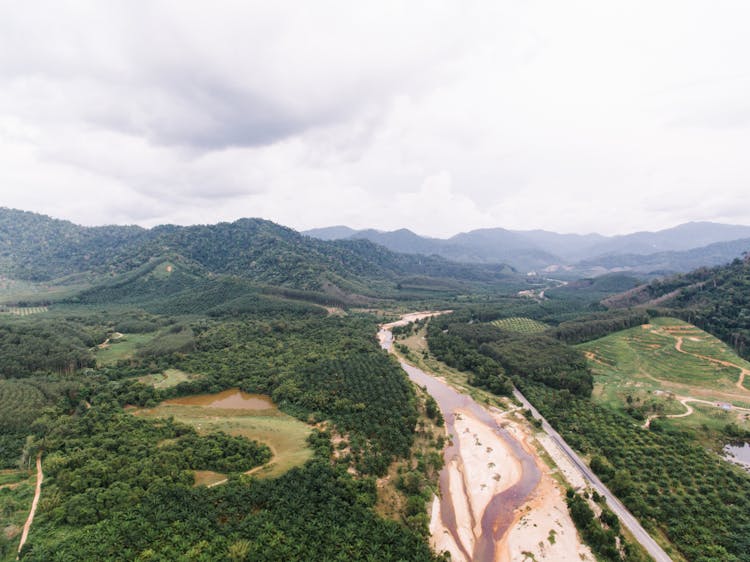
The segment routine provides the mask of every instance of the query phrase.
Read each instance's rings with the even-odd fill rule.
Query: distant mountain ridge
[[[395,251],[440,256],[459,262],[486,263],[508,263],[522,271],[539,270],[554,271],[572,269],[571,275],[598,274],[620,271],[630,271],[641,274],[682,272],[704,265],[708,266],[726,263],[750,247],[750,226],[724,224],[709,222],[690,222],[656,232],[637,232],[625,235],[605,236],[598,234],[563,234],[542,230],[517,231],[500,228],[485,228],[458,234],[447,239],[423,237],[407,229],[386,232],[374,230],[356,230],[343,226],[310,230],[302,234],[325,239],[367,239]]]
[[[241,219],[231,223],[187,226],[162,225],[149,229],[131,226],[86,227],[34,213],[0,208],[0,276],[34,282],[46,282],[65,277],[89,273],[124,287],[127,275],[153,261],[167,258],[179,265],[171,282],[172,286],[177,279],[185,283],[213,275],[237,276],[262,285],[343,295],[399,290],[411,287],[456,287],[457,283],[493,283],[517,275],[507,266],[459,264],[442,258],[396,253],[367,240],[323,241],[302,235],[294,230],[263,219]],[[149,280],[148,286],[158,286],[157,281]],[[113,287],[109,286],[106,294],[114,294]]]

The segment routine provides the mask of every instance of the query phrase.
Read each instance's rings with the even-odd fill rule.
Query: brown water
[[[263,410],[277,408],[271,398],[265,395],[247,393],[235,388],[218,393],[210,394],[194,395],[167,400],[164,404],[171,405],[183,405],[200,406],[221,409],[252,410]]]

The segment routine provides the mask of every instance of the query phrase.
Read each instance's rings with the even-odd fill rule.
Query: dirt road
[[[41,493],[41,488],[43,480],[43,476],[41,458],[42,455],[40,451],[37,456],[36,462],[37,476],[35,493],[29,515],[24,525],[18,549],[19,556],[17,556],[17,560],[19,559],[20,553],[28,538],[28,536],[37,508]]]

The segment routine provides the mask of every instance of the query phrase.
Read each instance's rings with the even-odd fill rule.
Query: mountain
[[[110,264],[117,261],[117,256],[127,253],[146,240],[148,233],[145,229],[135,226],[82,227],[69,222],[34,213],[0,207],[0,267],[4,275],[13,278],[35,281],[44,281],[93,269],[106,270]]]
[[[626,235],[615,236],[591,247],[587,250],[589,257],[594,257],[607,254],[651,254],[664,251],[682,251],[701,247],[716,243],[746,238],[750,238],[750,226],[730,225],[708,222],[690,222],[671,228],[654,232],[638,232]]]
[[[350,232],[343,227],[331,227],[331,229],[318,229],[303,232],[307,235],[321,238],[337,236],[337,239],[365,239],[381,245],[395,252],[415,253],[425,255],[435,255],[454,261],[464,263],[499,264],[508,264],[517,269],[525,271],[543,267],[552,263],[560,263],[562,259],[528,242],[516,233],[501,228],[476,230],[460,234],[448,239],[431,238],[418,235],[407,229],[401,229],[394,231],[381,231],[369,229]]]
[[[359,231],[342,225],[326,227],[307,230],[303,234],[311,237],[329,241],[348,238],[356,234]]]
[[[139,269],[166,259],[180,266],[170,278],[172,283],[185,277],[204,278],[214,275],[228,275],[240,277],[261,285],[320,292],[335,295],[382,293],[406,287],[457,288],[457,283],[494,283],[516,277],[513,271],[504,267],[460,264],[441,258],[396,253],[367,240],[324,241],[304,236],[293,230],[262,219],[241,219],[232,223],[186,226],[163,225],[148,229],[124,226],[86,227],[36,214],[0,208],[0,263],[7,278],[38,282],[86,272],[98,275],[105,283],[127,285],[129,275],[138,275]]]
[[[448,239],[423,237],[405,229],[387,232],[369,229],[356,231],[347,227],[334,227],[305,232],[307,235],[340,239],[368,239],[394,251],[434,255],[464,263],[507,263],[521,271],[540,270],[551,272],[566,271],[569,278],[627,271],[645,275],[685,272],[702,265],[713,265],[729,261],[741,254],[734,249],[743,245],[739,240],[750,238],[750,227],[706,222],[692,222],[656,232],[642,232],[608,237],[598,234],[563,234],[542,230],[517,231],[500,228],[485,228],[458,234]]]
[[[685,272],[702,267],[710,267],[728,263],[750,249],[750,237],[726,242],[718,242],[702,247],[680,251],[667,251],[644,255],[640,254],[615,254],[602,256],[578,262],[578,268],[603,269],[609,271],[627,271],[649,275],[681,272]]]

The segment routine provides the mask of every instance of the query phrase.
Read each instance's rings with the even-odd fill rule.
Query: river
[[[516,510],[524,504],[539,483],[541,474],[535,460],[511,434],[498,424],[492,414],[470,397],[459,392],[441,380],[401,360],[401,365],[411,380],[425,389],[436,401],[444,417],[450,438],[449,444],[444,451],[445,465],[439,477],[440,493],[440,515],[443,525],[451,535],[456,546],[465,559],[480,562],[494,562],[497,558],[497,546],[514,523]],[[481,424],[500,440],[520,466],[520,474],[513,484],[491,497],[483,510],[472,509],[471,494],[467,487],[467,478],[460,477],[467,472],[462,468],[463,456],[469,452],[462,450],[462,441],[456,429],[457,413],[471,416],[473,422]],[[379,335],[382,348],[390,350],[392,345],[391,325],[384,325]],[[468,499],[469,509],[457,509],[455,502],[455,489],[460,489]],[[481,528],[479,536],[468,537],[466,532],[460,532],[462,528]],[[459,521],[468,518],[472,521]],[[490,469],[484,468],[489,475]]]

